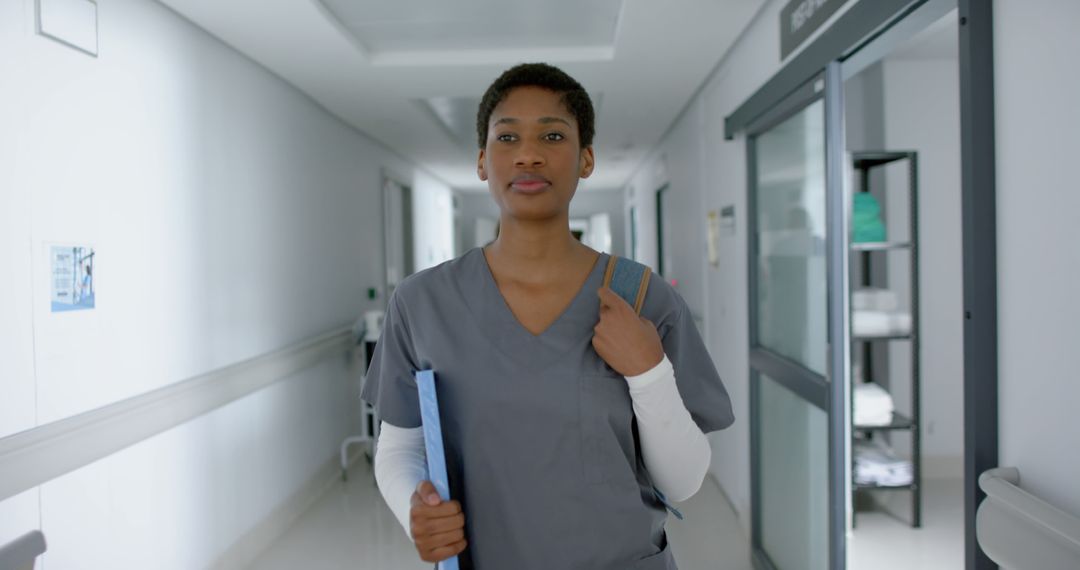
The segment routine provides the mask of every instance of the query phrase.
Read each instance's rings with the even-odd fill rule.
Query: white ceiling
[[[544,49],[568,46],[579,48],[610,48],[614,43],[622,0],[550,0],[539,2],[514,4],[499,0],[472,0],[468,2],[441,2],[430,0],[315,0],[322,3],[364,47],[376,62],[398,55],[430,54],[445,51],[486,50],[496,46],[516,46],[529,49]],[[576,14],[572,19],[566,14]]]
[[[608,189],[624,186],[636,166],[656,143],[765,0],[547,0],[538,3],[519,0],[269,0],[160,0],[168,6],[301,89],[338,117],[421,165],[452,186],[466,191],[487,189],[476,177],[475,109],[484,88],[507,67],[525,61],[545,61],[559,66],[583,83],[598,105],[595,173],[581,188]]]

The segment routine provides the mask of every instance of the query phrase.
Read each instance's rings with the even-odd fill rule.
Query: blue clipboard
[[[429,478],[444,502],[450,500],[450,495],[438,403],[435,385],[434,374],[432,370],[422,370],[415,373],[415,377],[418,391]],[[459,559],[455,556],[438,563],[438,570],[459,570]]]

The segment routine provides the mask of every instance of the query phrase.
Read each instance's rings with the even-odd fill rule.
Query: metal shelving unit
[[[895,412],[891,423],[883,426],[852,426],[852,433],[867,435],[872,438],[879,433],[909,433],[911,438],[913,478],[910,485],[889,486],[852,484],[853,493],[864,490],[881,491],[911,491],[911,525],[915,528],[921,527],[921,478],[920,368],[919,321],[918,220],[918,185],[917,152],[861,152],[852,154],[854,167],[861,180],[861,191],[869,193],[871,184],[871,171],[876,168],[906,160],[909,165],[909,241],[897,242],[851,243],[851,252],[861,254],[860,276],[853,276],[852,285],[871,286],[871,269],[875,256],[884,262],[884,257],[894,252],[908,252],[910,259],[910,292],[911,334],[861,336],[852,335],[852,355],[861,351],[865,375],[869,379],[873,377],[872,360],[872,347],[875,343],[890,342],[909,342],[911,346],[911,417]]]

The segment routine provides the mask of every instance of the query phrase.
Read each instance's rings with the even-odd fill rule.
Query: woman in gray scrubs
[[[388,491],[403,475],[380,477],[380,486],[425,560],[440,560],[457,553],[462,567],[482,570],[573,569],[674,569],[675,565],[663,530],[668,511],[653,487],[693,469],[697,490],[710,459],[703,434],[728,427],[733,420],[729,398],[682,298],[662,279],[651,279],[639,316],[601,283],[608,258],[575,240],[568,229],[568,209],[579,180],[593,172],[593,109],[585,90],[561,70],[542,64],[526,64],[508,70],[488,90],[480,106],[478,173],[502,212],[496,241],[402,281],[390,299],[382,335],[367,376],[362,398],[374,404],[385,427],[375,463],[397,461],[382,451],[389,430],[413,430],[421,425],[414,370],[433,369],[436,376],[452,502],[427,501],[431,484],[423,482],[404,507],[402,493]],[[693,449],[691,456],[669,455],[680,448]]]

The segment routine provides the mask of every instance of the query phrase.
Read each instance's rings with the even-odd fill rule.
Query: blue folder
[[[416,372],[415,376],[418,390],[429,477],[444,502],[450,500],[450,495],[438,403],[435,385],[434,374],[432,370],[422,370]],[[437,567],[440,570],[459,570],[458,558],[454,556],[439,563]]]

